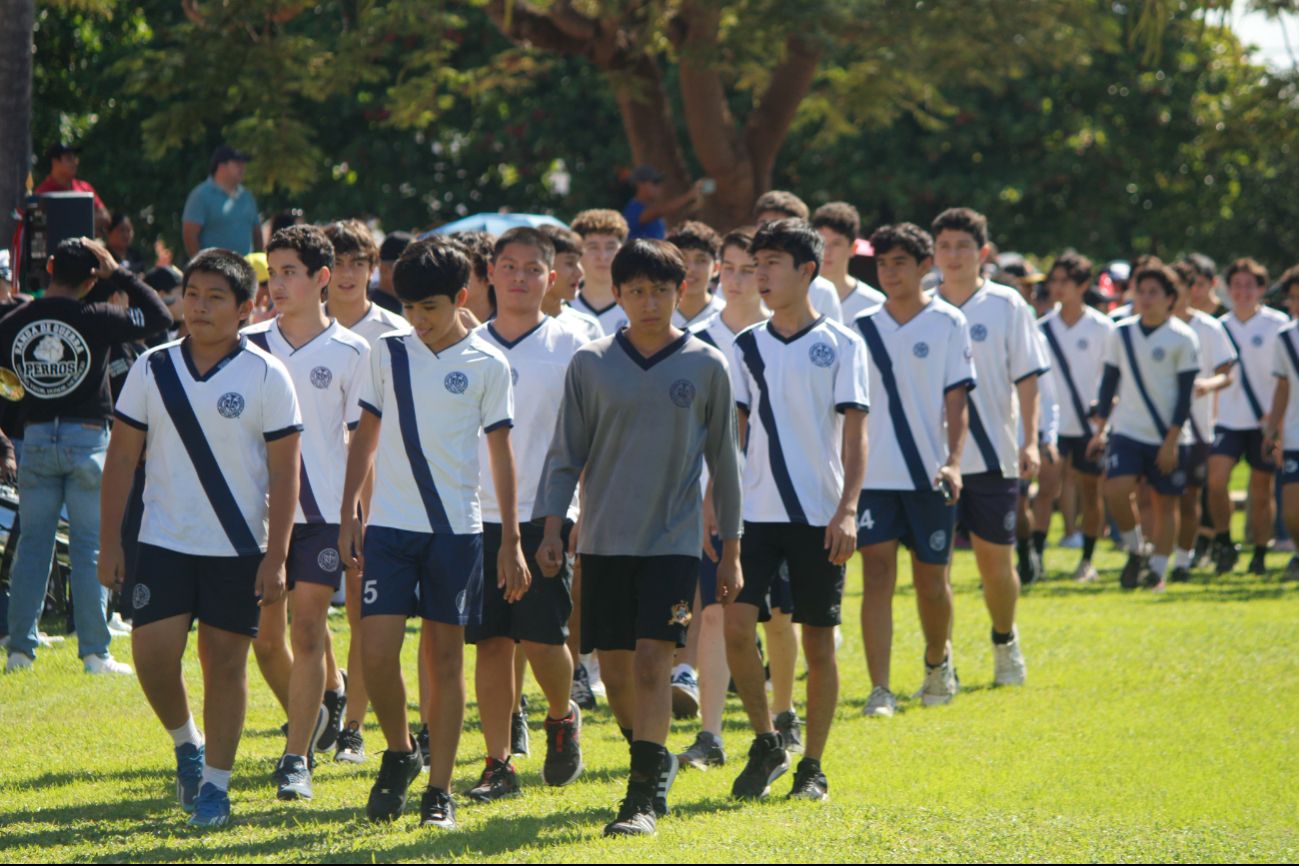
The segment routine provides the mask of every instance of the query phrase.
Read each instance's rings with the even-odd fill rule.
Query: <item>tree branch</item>
[[[717,53],[720,13],[716,7],[701,7],[689,0],[682,6],[676,21],[683,34],[680,45],[678,70],[684,115],[695,153],[705,170],[715,178],[727,178],[731,175],[751,175],[750,159],[735,127],[734,119],[729,110],[724,84],[714,63]]]
[[[509,17],[509,27],[506,26],[506,0],[490,0],[485,9],[490,19],[505,36],[522,47],[533,47],[558,53],[589,57],[593,47],[593,39],[577,37],[560,27],[556,20],[524,0],[514,0]],[[565,17],[565,23],[572,26],[575,22]]]
[[[770,81],[757,106],[751,113],[744,131],[743,140],[753,163],[756,178],[767,178],[774,166],[776,156],[784,141],[799,106],[810,90],[822,52],[810,46],[797,36],[790,36],[786,41],[786,56],[771,74]]]

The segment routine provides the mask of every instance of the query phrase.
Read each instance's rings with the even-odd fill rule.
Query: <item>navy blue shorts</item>
[[[241,556],[206,556],[183,553],[141,542],[137,548],[135,582],[130,596],[131,614],[135,628],[180,615],[189,615],[191,623],[196,619],[203,624],[252,638],[257,636],[261,610],[255,593],[257,576],[264,554]]]
[[[718,563],[714,562],[706,554],[700,559],[699,580],[699,590],[701,607],[719,603],[716,599],[716,577]],[[723,544],[719,536],[713,536],[708,540],[712,545],[713,549],[720,558],[723,548]]]
[[[777,609],[788,615],[792,615],[794,608],[793,598],[789,580],[788,563],[782,561],[779,573],[776,579],[771,582],[768,605],[765,610],[760,608],[760,621],[764,622],[770,620],[770,612]],[[717,564],[706,556],[701,559],[699,584],[701,603],[701,607],[719,603],[716,599],[716,584]],[[715,550],[720,558],[723,548],[720,538],[714,536],[712,540]]]
[[[1159,446],[1139,442],[1122,435],[1113,435],[1108,444],[1106,457],[1108,474],[1111,478],[1129,476],[1143,477],[1158,494],[1169,496],[1181,496],[1185,491],[1187,480],[1187,467],[1189,459],[1189,446],[1179,446],[1179,461],[1177,470],[1167,476],[1160,472],[1156,463]]]
[[[1282,466],[1280,472],[1281,485],[1295,484],[1299,483],[1299,450],[1285,450],[1283,454]]]
[[[568,622],[574,608],[571,595],[572,561],[566,552],[561,570],[553,577],[545,577],[535,556],[545,535],[541,524],[527,523],[519,525],[521,546],[531,577],[530,587],[519,600],[512,603],[506,601],[504,587],[498,586],[497,558],[502,544],[502,523],[483,523],[483,600],[480,622],[467,625],[465,642],[473,644],[496,637],[501,637],[549,645],[563,645],[569,637]],[[561,532],[561,540],[566,551],[573,523],[565,520]]]
[[[582,554],[581,612],[581,651],[585,653],[597,650],[635,650],[639,639],[673,642],[679,649],[685,646],[699,576],[699,557],[680,555],[638,556]]]
[[[1099,476],[1103,474],[1103,468],[1100,463],[1087,458],[1087,448],[1091,440],[1091,436],[1066,436],[1060,435],[1058,439],[1058,450],[1063,460],[1071,464],[1076,471],[1083,474],[1094,476]]]
[[[1004,545],[1014,544],[1019,492],[1019,478],[1004,478],[1000,471],[963,474],[960,498],[956,504],[958,520],[967,531],[990,543]]]
[[[1235,430],[1216,425],[1211,454],[1228,456],[1237,462],[1243,457],[1253,470],[1271,474],[1276,471],[1275,464],[1263,456],[1263,434],[1261,429]]]
[[[912,550],[918,560],[927,564],[944,565],[949,561],[956,514],[956,506],[946,504],[940,491],[890,490],[863,490],[859,496],[857,548],[895,540],[899,540]]]
[[[1212,444],[1207,442],[1196,442],[1189,446],[1189,451],[1187,471],[1187,487],[1204,488],[1207,482],[1207,462],[1212,449]]]
[[[760,621],[770,620],[771,609],[779,607],[787,613],[792,606],[793,621],[816,627],[832,627],[840,624],[846,567],[832,563],[824,546],[826,528],[792,523],[756,523],[746,521],[741,552],[741,565],[745,584],[735,601],[758,607]]]
[[[292,590],[297,582],[304,582],[325,585],[336,591],[340,587],[344,569],[337,548],[341,527],[337,524],[294,524],[286,563],[287,589]]]
[[[373,525],[366,529],[364,544],[365,569],[362,579],[362,617],[380,615],[418,616],[422,619],[454,625],[466,626],[479,620],[482,606],[483,572],[483,534],[423,533]]]

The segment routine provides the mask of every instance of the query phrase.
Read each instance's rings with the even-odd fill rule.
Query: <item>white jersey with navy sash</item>
[[[708,304],[688,320],[679,308],[673,313],[672,324],[679,329],[696,333],[706,326],[710,319],[720,313],[727,303],[718,290],[711,294]]]
[[[1120,322],[1108,339],[1103,362],[1120,370],[1116,404],[1109,419],[1112,433],[1146,444],[1162,445],[1175,410],[1178,397],[1178,377],[1180,373],[1200,371],[1198,340],[1191,328],[1174,316],[1148,334],[1143,330],[1140,317],[1134,316]],[[1189,423],[1184,426],[1180,440],[1181,444],[1191,444],[1192,436]]]
[[[1098,394],[1103,373],[1105,347],[1115,327],[1114,321],[1090,306],[1084,306],[1081,317],[1071,327],[1065,324],[1058,308],[1041,318],[1038,325],[1050,351],[1050,376],[1054,384],[1060,412],[1059,436],[1091,438],[1095,430],[1090,417],[1092,404]]]
[[[557,321],[582,335],[589,341],[603,337],[604,333],[598,320],[594,317],[578,311],[566,302],[563,302],[559,313],[554,317]]]
[[[347,432],[355,428],[360,418],[360,395],[370,371],[370,347],[363,338],[333,321],[322,333],[295,350],[279,330],[277,319],[251,326],[242,332],[250,341],[283,363],[292,377],[303,420],[299,500],[294,523],[330,524],[339,523],[346,470]]]
[[[828,278],[819,275],[812,280],[809,286],[809,299],[815,311],[829,320],[841,323],[846,322],[843,312],[837,288]]]
[[[616,301],[611,301],[609,305],[601,309],[596,308],[591,304],[579,290],[573,303],[574,309],[596,318],[605,336],[613,335],[628,325],[628,319],[624,311]]]
[[[516,466],[518,512],[521,521],[529,520],[564,394],[566,371],[574,353],[589,341],[582,335],[564,326],[556,319],[547,317],[540,325],[514,341],[507,341],[497,333],[492,322],[477,328],[475,334],[498,350],[509,362],[514,394],[513,430],[511,437]],[[486,436],[479,439],[480,494],[483,522],[500,523],[501,517],[490,462]],[[577,520],[578,504],[576,496],[567,516],[572,520]]]
[[[1018,477],[1018,443],[1022,432],[1021,413],[1016,386],[1023,380],[1040,376],[1049,370],[1050,364],[1039,341],[1034,312],[1017,290],[989,281],[985,281],[959,308],[967,321],[979,387],[970,394],[968,413],[969,432],[961,463],[962,474],[1000,471],[1005,478]]]
[[[1038,377],[1039,399],[1039,411],[1038,436],[1039,444],[1058,444],[1061,408],[1054,378],[1049,372]],[[1044,357],[1050,357],[1050,350],[1044,334],[1038,329],[1035,334],[1039,342],[1041,351]],[[1019,436],[1020,445],[1023,445],[1023,433],[1021,425]]]
[[[743,511],[745,521],[827,526],[837,510],[843,490],[842,441],[842,415],[848,408],[869,409],[865,349],[860,339],[840,323],[821,317],[801,332],[787,338],[776,333],[768,320],[742,331],[735,339],[730,367],[736,402],[749,413],[749,434],[743,476]]]
[[[840,299],[843,318],[843,322],[850,325],[861,315],[871,308],[885,302],[887,296],[860,280],[850,277],[854,282],[854,287],[847,297]]]
[[[302,421],[291,376],[283,364],[242,337],[234,351],[200,376],[188,352],[188,339],[165,344],[143,353],[129,371],[116,406],[116,419],[146,432],[144,513],[138,541],[189,555],[229,557],[264,553],[267,544],[269,475],[266,444],[302,430]]]
[[[974,389],[976,376],[966,319],[960,310],[935,296],[924,308],[904,325],[898,325],[883,305],[856,319],[855,326],[865,339],[873,404],[868,425],[869,451],[863,489],[933,491],[933,481],[949,456],[945,411],[945,395],[954,388]]]
[[[408,321],[403,317],[388,311],[377,304],[370,302],[370,309],[365,315],[348,329],[366,340],[373,352],[379,338],[394,331],[410,332],[412,328]],[[326,315],[330,315],[326,309]]]
[[[411,331],[383,336],[371,356],[371,372],[361,397],[361,408],[383,419],[375,464],[376,482],[367,524],[417,532],[480,533],[482,529],[479,489],[479,434],[513,424],[513,405],[510,364],[501,353],[475,331],[437,355]]]
[[[1283,450],[1290,451],[1299,449],[1299,323],[1291,322],[1278,332],[1274,350],[1273,373],[1274,378],[1285,379],[1289,384],[1289,396],[1282,431]]]
[[[1198,338],[1200,353],[1200,379],[1214,376],[1219,368],[1225,364],[1234,364],[1237,359],[1237,354],[1231,343],[1221,322],[1213,316],[1192,308],[1190,319],[1187,323]],[[1192,398],[1190,420],[1193,442],[1210,443],[1214,440],[1214,414],[1215,392]],[[1264,379],[1270,405],[1272,382]]]
[[[1260,418],[1269,412],[1272,396],[1270,379],[1275,348],[1276,333],[1290,321],[1287,316],[1268,307],[1262,307],[1247,321],[1241,322],[1235,310],[1223,316],[1220,320],[1238,356],[1239,365],[1234,372],[1232,383],[1218,393],[1218,425],[1233,430],[1258,429],[1261,425]]]

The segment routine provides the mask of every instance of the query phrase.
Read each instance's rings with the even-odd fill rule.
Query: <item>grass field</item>
[[[1057,577],[1023,598],[1020,623],[1030,674],[1026,688],[993,690],[988,626],[971,553],[958,556],[956,658],[966,689],[948,708],[923,709],[911,700],[894,720],[865,720],[859,712],[869,690],[859,632],[860,580],[854,563],[845,604],[842,701],[825,762],[833,799],[826,804],[787,803],[788,775],[768,803],[738,806],[726,797],[750,741],[738,702],[730,700],[724,737],[732,764],[709,773],[682,771],[673,793],[674,814],[651,840],[603,840],[599,832],[624,792],[627,750],[607,708],[587,714],[584,735],[586,774],[569,789],[548,789],[540,784],[539,724],[534,726],[534,757],[517,760],[526,793],[517,799],[486,806],[460,805],[461,832],[445,835],[415,829],[412,811],[395,826],[373,827],[364,821],[364,804],[377,764],[378,730],[367,728],[370,762],[360,767],[322,763],[311,804],[276,802],[269,777],[282,747],[280,710],[256,672],[249,717],[231,792],[236,824],[215,834],[190,832],[174,802],[171,745],[132,680],[81,675],[72,642],[41,654],[35,673],[0,677],[0,850],[7,860],[92,862],[205,860],[367,862],[407,860],[756,862],[877,861],[1295,861],[1299,856],[1299,588],[1276,580],[1289,555],[1270,556],[1273,576],[1210,580],[1205,574],[1160,596],[1119,591],[1116,574],[1124,559],[1101,542],[1102,583],[1080,587],[1067,580],[1078,553],[1051,548],[1046,559]],[[898,592],[893,684],[899,693],[919,688],[921,646],[910,588]],[[475,707],[471,702],[455,782],[458,791],[476,781],[483,754]],[[669,747],[680,750],[694,737],[695,723],[674,723]],[[197,703],[202,687],[191,643],[186,669]],[[414,639],[405,654],[408,681],[414,672]],[[127,642],[117,641],[116,654],[129,660]]]

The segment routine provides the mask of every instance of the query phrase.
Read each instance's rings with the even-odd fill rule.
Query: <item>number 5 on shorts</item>
[[[377,590],[377,580],[372,579],[364,581],[363,586],[363,602],[366,604],[374,604],[377,600],[378,593]]]

